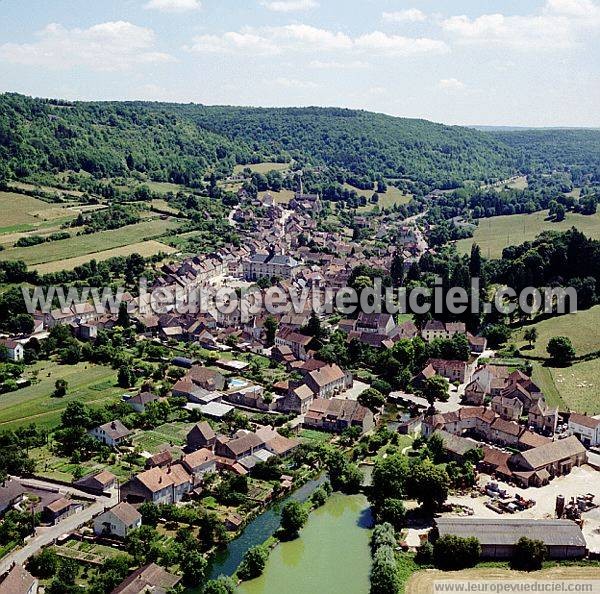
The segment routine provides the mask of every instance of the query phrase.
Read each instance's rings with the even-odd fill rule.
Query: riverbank
[[[230,576],[234,574],[247,550],[257,545],[261,545],[276,533],[280,524],[280,511],[287,502],[294,500],[302,502],[306,502],[313,492],[327,481],[327,477],[324,475],[308,481],[287,497],[274,503],[263,512],[250,521],[239,536],[230,542],[225,549],[217,551],[211,560],[209,566],[209,578],[214,579],[220,575]],[[196,592],[190,589],[190,593]]]
[[[313,594],[318,591],[324,594],[335,594],[340,591],[346,594],[368,594],[370,565],[369,542],[372,519],[368,502],[364,495],[347,496],[340,493],[334,493],[323,506],[313,511],[297,539],[280,543],[272,550],[264,572],[259,578],[241,584],[238,589],[239,594],[280,594],[287,591],[296,594]]]

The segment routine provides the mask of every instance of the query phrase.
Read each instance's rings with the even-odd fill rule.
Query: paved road
[[[11,552],[0,561],[0,575],[6,572],[13,563],[21,564],[43,547],[49,544],[62,535],[74,531],[87,523],[95,516],[104,511],[105,507],[109,507],[118,503],[118,494],[116,490],[108,497],[95,497],[73,488],[37,480],[27,479],[22,481],[27,485],[44,488],[58,488],[62,494],[68,494],[78,497],[93,498],[95,501],[79,512],[50,527],[38,527],[34,537],[27,541],[24,546]]]

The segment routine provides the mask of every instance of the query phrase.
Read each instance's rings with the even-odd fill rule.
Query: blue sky
[[[135,99],[262,106],[331,105],[364,109],[455,124],[562,126],[600,126],[600,0],[95,0],[0,0],[0,91],[16,91],[32,95],[76,99]]]

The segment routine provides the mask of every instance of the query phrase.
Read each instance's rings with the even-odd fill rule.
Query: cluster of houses
[[[445,449],[452,458],[460,459],[470,450],[481,447],[484,457],[480,464],[482,469],[526,487],[533,486],[538,487],[548,483],[553,477],[569,473],[573,467],[586,464],[588,460],[586,446],[591,447],[598,442],[600,431],[600,419],[570,412],[565,431],[557,432],[559,414],[557,408],[548,406],[540,389],[529,377],[518,370],[512,371],[503,366],[485,365],[476,369],[465,391],[464,400],[468,405],[451,412],[428,414],[422,421],[422,432],[426,437],[436,434],[442,437]]]
[[[297,440],[287,438],[279,434],[273,427],[263,426],[255,431],[239,430],[234,435],[218,435],[206,420],[195,425],[189,432],[186,439],[186,448],[179,460],[174,460],[170,451],[164,451],[148,459],[146,469],[134,476],[120,487],[120,500],[130,503],[151,502],[158,504],[168,504],[177,503],[202,491],[202,484],[207,474],[225,470],[241,475],[247,475],[259,463],[265,462],[274,456],[286,457],[300,444]]]

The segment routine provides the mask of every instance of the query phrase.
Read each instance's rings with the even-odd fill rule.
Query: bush
[[[383,522],[388,522],[397,530],[401,528],[405,525],[406,515],[406,510],[402,499],[390,498],[384,501],[379,510],[379,519]]]
[[[547,556],[548,552],[547,548],[543,541],[530,539],[526,537],[521,537],[516,545],[511,564],[514,569],[529,571],[538,570],[542,568],[543,563]]]
[[[452,535],[445,535],[437,540],[433,547],[433,558],[435,566],[441,569],[448,570],[455,570],[462,569],[476,565],[480,558],[481,548],[478,540],[474,537],[464,538]]]
[[[245,581],[256,578],[263,573],[269,554],[268,549],[264,546],[256,546],[249,549],[245,554],[238,569],[237,574],[240,579]]]
[[[396,561],[393,549],[389,546],[381,546],[376,551],[373,558],[373,562],[370,575],[370,594],[398,594],[400,583]]]
[[[416,557],[415,555],[415,560],[418,564],[423,565],[430,565],[433,561],[433,545],[429,541],[425,541],[418,547]]]
[[[296,501],[291,501],[283,507],[281,518],[281,527],[286,536],[293,537],[297,536],[300,530],[304,525],[308,518],[308,513],[303,505]]]

